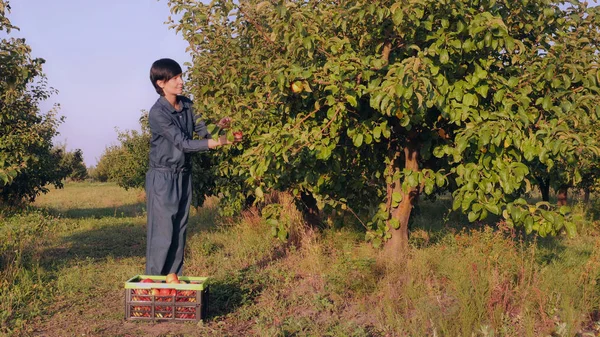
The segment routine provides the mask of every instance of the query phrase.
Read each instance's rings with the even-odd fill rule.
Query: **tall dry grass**
[[[513,230],[500,229],[493,223],[476,227],[465,222],[462,216],[447,213],[447,200],[420,203],[421,212],[413,218],[411,247],[403,263],[391,264],[364,239],[364,232],[357,226],[315,228],[305,225],[290,196],[277,193],[268,200],[283,205],[280,219],[289,235],[289,240],[282,241],[272,236],[270,226],[262,216],[260,208],[250,209],[236,219],[219,218],[216,198],[209,198],[204,207],[193,211],[190,220],[184,275],[210,276],[209,317],[199,326],[175,325],[170,332],[193,336],[589,336],[600,334],[600,232],[596,218],[598,205],[575,207],[580,217],[578,237],[535,238]],[[60,317],[59,335],[101,334],[110,331],[133,335],[150,333],[152,326],[123,324],[120,297],[123,283],[128,277],[143,271],[145,238],[143,206],[135,191],[113,191],[111,186],[72,184],[40,201],[39,207],[49,207],[47,212],[35,211],[1,220],[0,235],[10,239],[1,246],[0,333],[18,332],[26,336],[28,327],[48,331],[55,326],[38,317]],[[103,320],[82,324],[68,313],[74,310],[89,318],[102,314]],[[110,190],[111,199],[92,203]]]

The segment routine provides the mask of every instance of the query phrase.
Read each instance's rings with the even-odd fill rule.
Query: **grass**
[[[226,222],[217,217],[216,200],[210,198],[202,209],[191,211],[184,275],[210,276],[209,317],[201,323],[130,322],[124,320],[123,284],[130,277],[143,272],[145,261],[145,225],[144,194],[138,190],[125,191],[112,184],[68,183],[64,188],[40,197],[32,208],[20,214],[0,219],[0,262],[0,335],[18,336],[400,336],[597,336],[600,332],[600,223],[592,217],[600,208],[598,203],[587,209],[575,204],[576,211],[586,219],[579,224],[580,237],[538,238],[484,224],[477,227],[468,225],[462,216],[447,213],[449,200],[422,202],[420,214],[413,217],[410,253],[404,264],[389,265],[379,252],[363,241],[364,233],[355,228],[314,230],[303,225],[299,214],[291,208],[285,211],[291,237],[287,244],[271,237],[268,225],[252,211]],[[281,204],[290,204],[285,195],[279,195]]]

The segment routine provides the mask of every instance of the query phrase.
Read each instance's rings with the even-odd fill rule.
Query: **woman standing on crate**
[[[151,133],[149,163],[149,169],[146,175],[147,217],[147,238],[146,275],[166,275],[171,273],[182,274],[184,253],[186,239],[186,231],[191,200],[191,153],[204,151],[232,143],[223,135],[216,140],[212,139],[204,123],[194,113],[191,100],[181,95],[183,90],[182,69],[176,61],[164,58],[153,62],[150,72],[150,80],[160,96],[149,111],[149,124]],[[217,124],[224,129],[229,127],[232,119],[225,117]],[[198,135],[200,139],[193,139],[194,132]],[[241,137],[234,140],[241,141]]]

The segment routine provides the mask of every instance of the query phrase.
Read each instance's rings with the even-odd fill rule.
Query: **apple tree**
[[[39,103],[51,94],[51,90],[47,88],[42,69],[43,59],[31,57],[31,48],[26,44],[25,39],[10,37],[11,33],[18,28],[12,25],[6,15],[10,9],[7,1],[0,0],[0,31],[8,37],[0,39],[0,204],[17,204],[25,200],[32,200],[40,193],[45,191],[47,183],[59,186],[68,173],[60,170],[60,155],[52,151],[52,140],[62,119],[58,118],[55,110],[42,115],[39,110]]]
[[[383,243],[390,256],[401,256],[407,247],[410,214],[419,195],[452,190],[453,209],[467,213],[470,221],[484,220],[490,214],[502,215],[507,224],[545,235],[574,230],[566,208],[543,203],[530,206],[524,196],[536,182],[529,164],[539,160],[547,172],[556,164],[597,152],[597,139],[580,133],[597,125],[599,114],[596,46],[590,43],[598,27],[598,11],[576,1],[527,0],[521,1],[482,0],[315,1],[307,0],[218,0],[206,4],[189,0],[169,0],[172,12],[180,18],[171,25],[187,39],[194,60],[188,74],[197,109],[208,117],[232,116],[247,136],[243,144],[224,152],[218,163],[218,173],[228,184],[217,187],[228,201],[252,197],[260,201],[268,190],[290,190],[295,196],[312,195],[320,208],[327,206],[354,213],[368,229],[367,236],[375,243]],[[577,165],[563,167],[565,173],[577,180]]]
[[[598,154],[597,143],[600,138],[596,111],[598,102],[595,84],[599,79],[597,70],[598,64],[597,56],[599,36],[596,14],[591,15],[585,5],[579,5],[568,8],[561,19],[566,28],[552,36],[540,51],[544,57],[532,58],[526,66],[532,68],[529,72],[537,74],[532,86],[532,96],[545,112],[531,127],[551,145],[540,149],[540,156],[530,155],[528,159],[531,172],[536,176],[544,201],[549,201],[549,193],[551,186],[557,193],[557,203],[565,206],[567,202],[567,190],[571,188],[588,189],[598,177]],[[548,121],[555,121],[558,125],[548,128]]]

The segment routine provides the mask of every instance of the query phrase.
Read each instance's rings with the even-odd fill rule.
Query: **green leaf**
[[[461,206],[461,204],[462,200],[460,198],[456,197],[453,200],[452,210],[458,210]]]
[[[542,105],[543,109],[546,110],[550,110],[550,109],[552,106],[552,100],[550,96],[546,96],[543,98]]]
[[[440,51],[440,62],[443,64],[447,64],[449,61],[449,55],[447,50],[443,49],[441,50]]]
[[[441,187],[445,185],[445,176],[442,174],[437,174],[436,177],[436,185],[439,187]]]
[[[378,140],[379,138],[380,140],[381,134],[381,128],[380,126],[376,126],[373,130],[373,137]]]
[[[364,138],[363,134],[359,133],[358,135],[357,133],[353,139],[353,142],[354,146],[359,147],[363,144],[363,140]]]
[[[489,88],[489,86],[487,85],[481,85],[476,88],[477,93],[478,93],[484,98],[486,98],[488,94]]]
[[[469,222],[473,222],[477,220],[478,220],[479,216],[476,212],[471,211],[471,212],[468,213],[468,218]]]
[[[397,192],[393,192],[392,195],[392,203],[397,205],[402,201],[403,197],[401,193]]]
[[[565,229],[567,232],[568,236],[572,238],[576,236],[577,235],[577,231],[576,226],[574,223],[570,222],[566,222],[564,225]]]
[[[288,237],[288,231],[284,229],[279,228],[277,237],[282,241],[287,241]]]
[[[264,194],[262,188],[259,186],[260,187],[256,187],[255,192],[255,194],[258,199],[262,199],[264,198]]]
[[[560,214],[565,215],[571,212],[571,208],[568,206],[561,206],[559,212]]]
[[[349,104],[354,107],[357,107],[357,101],[355,97],[350,95],[345,95],[346,99]]]
[[[499,215],[500,213],[500,209],[498,205],[485,204],[485,208],[490,212],[494,214]]]

